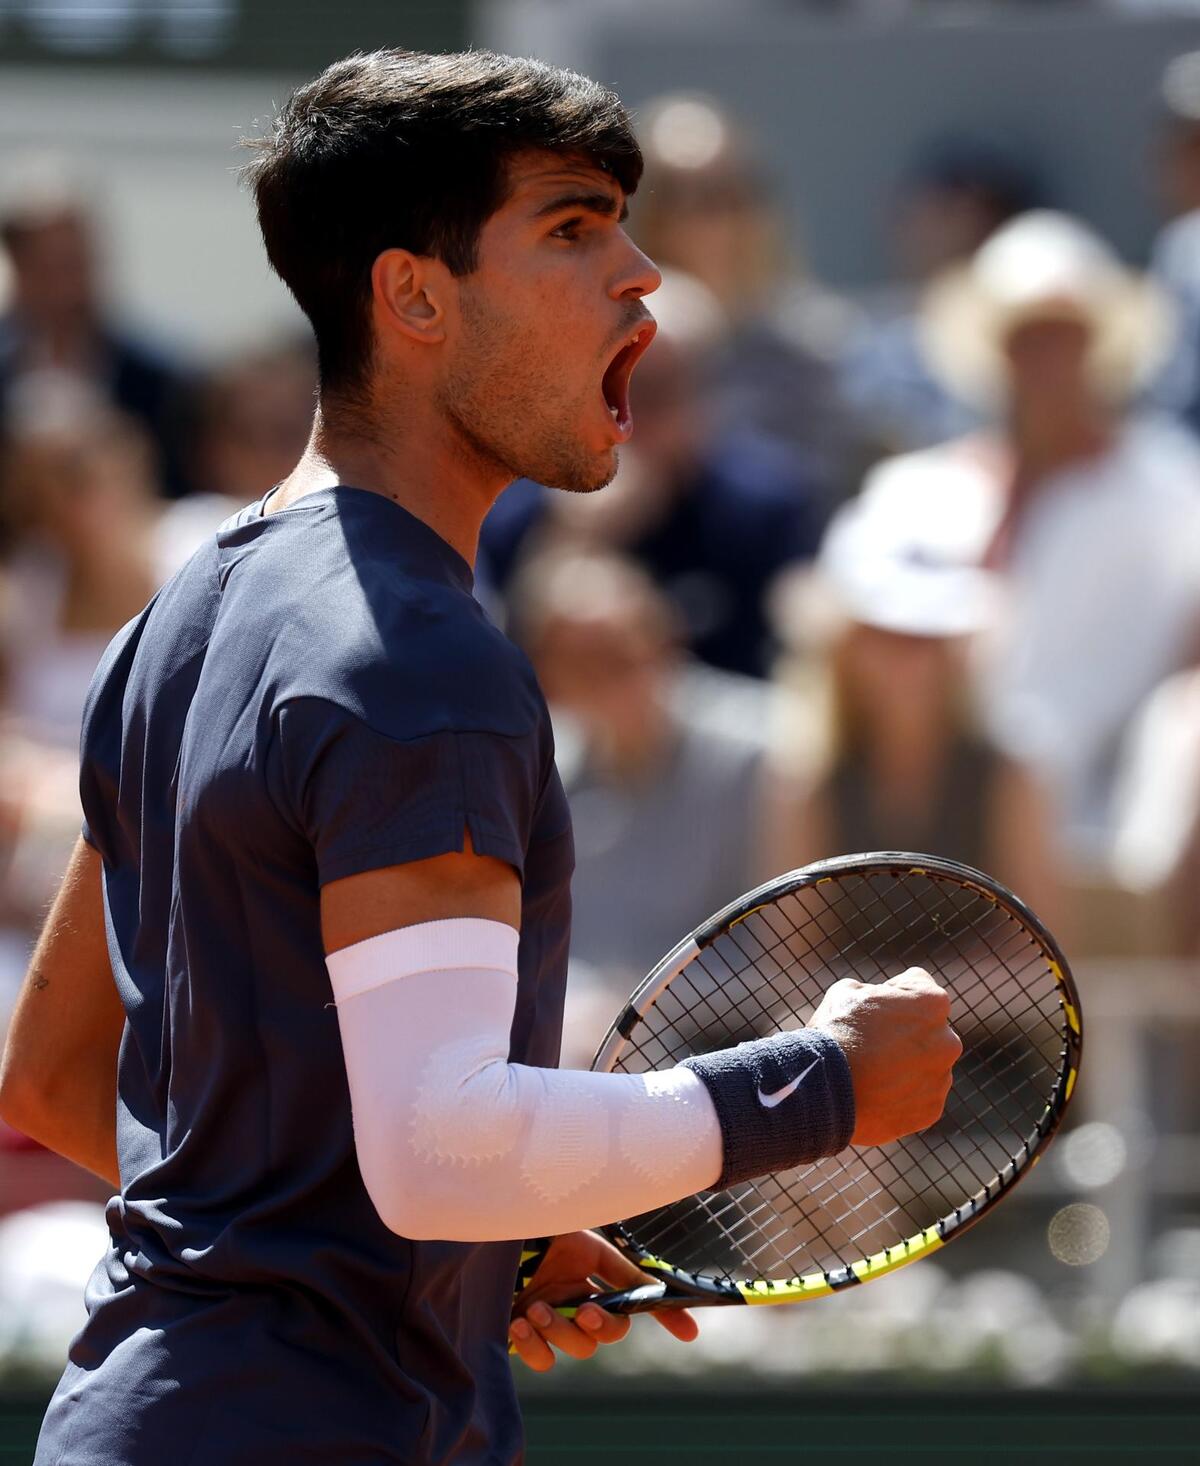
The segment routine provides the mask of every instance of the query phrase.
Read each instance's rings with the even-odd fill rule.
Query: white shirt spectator
[[[1114,871],[1121,884],[1135,891],[1153,890],[1166,884],[1184,859],[1189,838],[1200,817],[1200,667],[1170,676],[1147,700],[1127,737],[1115,801]]]
[[[983,713],[991,734],[1004,749],[1038,767],[1061,806],[1067,852],[1086,865],[1100,861],[1111,835],[1111,796],[1119,740],[1136,708],[1159,682],[1183,663],[1200,631],[1200,445],[1166,418],[1132,418],[1119,431],[1107,452],[1042,482],[1019,520],[1005,567],[1003,605],[996,629],[982,639],[979,662]],[[1000,524],[1006,497],[1004,481],[976,440],[964,439],[890,460],[874,470],[850,512],[873,521],[868,541],[884,575],[890,558],[944,565],[981,563]]]

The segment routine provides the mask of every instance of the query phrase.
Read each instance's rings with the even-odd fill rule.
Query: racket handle
[[[610,1312],[620,1315],[630,1315],[660,1308],[687,1307],[690,1300],[685,1297],[673,1295],[668,1297],[666,1285],[662,1283],[652,1283],[635,1288],[611,1293],[591,1295],[569,1302],[555,1305],[556,1310],[563,1318],[574,1319],[580,1307],[587,1303],[594,1303]],[[510,1355],[517,1353],[515,1347],[510,1343],[508,1351]]]
[[[545,1257],[552,1239],[547,1237],[526,1241],[522,1248],[514,1288],[514,1307],[524,1289],[528,1286]]]
[[[666,1284],[659,1282],[653,1282],[633,1288],[616,1292],[599,1294],[575,1300],[569,1304],[556,1305],[564,1316],[573,1318],[578,1309],[586,1303],[592,1303],[614,1314],[629,1315],[650,1311],[659,1308],[686,1307],[691,1301],[686,1296],[668,1295]]]

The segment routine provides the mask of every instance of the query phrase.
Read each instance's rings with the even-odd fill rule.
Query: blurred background
[[[939,1257],[868,1289],[801,1308],[706,1313],[700,1342],[685,1349],[642,1320],[622,1347],[526,1381],[533,1460],[633,1458],[604,1440],[633,1418],[651,1442],[729,1453],[750,1411],[775,1454],[881,1460],[910,1437],[937,1451],[1002,1420],[1032,1448],[1092,1438],[1136,1461],[1195,1448],[1200,1325],[1200,2],[1188,0],[347,0],[291,7],[278,0],[0,0],[0,1033],[79,822],[75,754],[82,699],[102,646],[216,525],[287,472],[305,441],[315,374],[305,323],[265,265],[248,197],[236,185],[237,139],[259,129],[295,84],[352,48],[489,46],[574,66],[615,86],[634,111],[648,164],[629,227],[665,271],[658,340],[633,384],[637,432],[610,490],[582,501],[521,481],[505,492],[484,529],[479,595],[533,658],[550,701],[577,833],[576,922],[565,1062],[586,1065],[617,1003],[678,936],[759,878],[831,853],[890,848],[929,850],[983,866],[1011,884],[1062,937],[1084,992],[1089,1050],[1070,1129],[1003,1211]],[[28,1461],[40,1409],[82,1315],[82,1284],[105,1243],[101,1185],[0,1125],[0,1460]]]

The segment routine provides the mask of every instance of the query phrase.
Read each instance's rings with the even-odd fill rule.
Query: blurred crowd
[[[487,593],[536,666],[553,709],[577,833],[574,1058],[596,1044],[598,1015],[705,913],[764,876],[832,853],[893,848],[939,852],[995,872],[1041,912],[1075,954],[1188,957],[1200,954],[1194,878],[1200,868],[1200,130],[1200,56],[1181,56],[1165,75],[1157,147],[1164,224],[1149,269],[1135,270],[1083,221],[1057,210],[1032,159],[987,133],[935,139],[897,184],[890,212],[895,279],[851,300],[808,274],[751,134],[710,97],[664,96],[639,114],[648,167],[633,226],[666,278],[652,305],[661,329],[633,384],[637,431],[610,489],[585,498],[514,483],[484,526]]]
[[[664,96],[639,114],[648,169],[629,226],[666,276],[651,305],[661,329],[632,386],[637,429],[611,488],[586,497],[519,480],[504,493],[483,530],[478,594],[534,662],[554,714],[559,761],[573,807],[577,852],[571,999],[564,1062],[585,1065],[628,987],[698,921],[765,876],[835,853],[880,849],[926,850],[979,865],[1013,886],[1079,955],[1200,958],[1200,52],[1174,60],[1164,77],[1155,160],[1164,220],[1150,263],[1136,269],[1047,192],[1037,163],[1001,136],[956,134],[932,143],[897,182],[889,213],[894,279],[851,299],[813,279],[751,131],[705,95]],[[307,438],[316,371],[307,340],[282,340],[216,365],[192,363],[129,332],[108,304],[98,214],[87,185],[63,159],[6,160],[0,224],[0,1027],[79,823],[75,750],[84,693],[103,645],[222,520],[286,475]],[[0,1214],[52,1198],[96,1198],[92,1183],[0,1128]]]

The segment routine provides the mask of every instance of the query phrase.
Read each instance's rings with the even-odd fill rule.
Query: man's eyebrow
[[[595,191],[579,191],[557,195],[539,207],[535,213],[535,218],[543,218],[567,209],[579,209],[623,222],[628,218],[628,201],[623,199],[618,212],[618,200],[613,194],[599,190]]]

